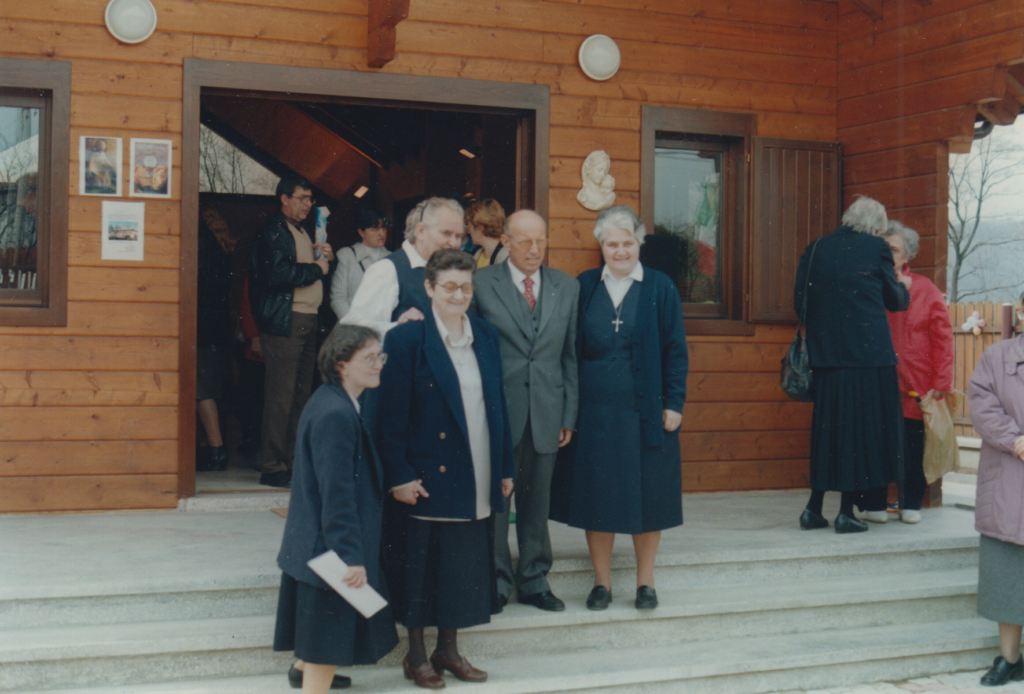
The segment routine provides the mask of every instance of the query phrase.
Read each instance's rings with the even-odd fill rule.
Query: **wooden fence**
[[[973,437],[977,435],[970,423],[969,409],[966,402],[966,392],[973,370],[985,349],[1002,338],[1003,332],[1002,328],[1005,311],[1002,303],[962,303],[948,306],[954,331],[955,349],[954,384],[956,390],[964,394],[959,405],[955,421],[958,435]],[[964,322],[977,310],[986,321],[980,335],[974,335],[972,330],[963,331]],[[1012,306],[1009,312],[1010,330],[1016,331],[1015,311]]]

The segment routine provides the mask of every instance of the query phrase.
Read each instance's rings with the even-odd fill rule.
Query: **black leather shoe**
[[[649,586],[640,586],[637,590],[635,604],[636,609],[654,609],[659,605],[655,589]]]
[[[534,606],[542,610],[549,611],[563,611],[565,608],[565,603],[554,595],[551,591],[546,591],[539,593],[525,596],[519,595],[518,600],[520,603]]]
[[[1001,655],[994,659],[993,667],[980,679],[980,684],[984,686],[1000,686],[1006,684],[1009,680],[1020,681],[1024,680],[1024,659],[1019,654],[1016,663],[1011,664]]]
[[[291,485],[291,474],[287,471],[281,471],[277,472],[260,474],[260,484],[266,486],[279,488],[290,489]]]
[[[292,665],[288,673],[288,677],[289,683],[292,688],[301,689],[303,685],[303,672]],[[334,675],[330,689],[344,689],[351,687],[351,678],[341,675]]]
[[[591,610],[606,610],[612,601],[612,595],[611,590],[601,585],[597,585],[591,591],[586,601],[586,607]]]
[[[829,524],[827,520],[820,514],[809,509],[805,508],[799,519],[800,526],[801,530],[812,530],[816,529],[827,528]]]
[[[863,522],[844,514],[840,513],[836,518],[834,522],[834,529],[837,534],[844,534],[864,532],[868,531],[868,525]]]

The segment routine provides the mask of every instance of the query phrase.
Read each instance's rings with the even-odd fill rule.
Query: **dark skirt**
[[[903,479],[904,426],[902,404],[895,367],[814,370],[815,396],[812,425],[810,461],[810,483],[813,491],[864,491],[878,488]]]
[[[355,665],[374,664],[394,649],[398,642],[391,605],[386,606],[368,620],[358,613],[334,589],[317,587],[298,580],[287,574],[282,574],[274,641],[274,651],[294,651],[297,658],[309,663],[345,667]]]
[[[979,553],[979,576],[977,598],[977,609],[980,616],[996,622],[1024,626],[1024,546],[981,535]]]
[[[434,626],[440,629],[461,629],[489,622],[497,597],[492,544],[490,540],[489,519],[459,522],[421,520],[410,516],[406,518],[405,556],[403,570],[404,600],[397,614],[399,621],[410,629]]]

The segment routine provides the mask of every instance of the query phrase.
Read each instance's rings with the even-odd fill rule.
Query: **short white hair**
[[[889,221],[887,229],[883,236],[888,237],[898,235],[902,237],[904,241],[905,251],[908,261],[913,259],[918,253],[920,249],[920,236],[916,231],[897,221]]]
[[[842,217],[842,224],[850,227],[855,231],[875,236],[882,236],[888,228],[888,220],[884,206],[876,200],[863,196],[857,196],[853,203],[847,208]]]
[[[638,244],[642,245],[647,232],[645,226],[633,209],[628,206],[622,205],[607,208],[599,214],[595,223],[593,234],[598,243],[602,244],[607,235],[608,230],[612,228],[621,228],[630,232],[637,240]]]
[[[436,223],[436,214],[441,208],[446,208],[458,216],[460,220],[464,220],[464,211],[461,205],[453,198],[431,197],[417,204],[409,214],[406,221],[405,239],[411,242],[415,242],[415,230],[419,223],[430,226]]]

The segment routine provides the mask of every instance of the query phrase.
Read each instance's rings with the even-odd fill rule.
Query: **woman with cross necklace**
[[[603,211],[597,218],[594,234],[601,247],[605,266],[580,274],[580,302],[576,344],[580,374],[580,402],[576,436],[561,454],[552,493],[552,518],[585,530],[595,576],[587,607],[604,610],[612,600],[610,568],[615,533],[631,534],[637,559],[636,609],[652,609],[657,606],[653,569],[662,530],[682,525],[680,452],[678,434],[686,392],[688,357],[679,293],[669,276],[638,263],[646,228],[631,208],[619,205]]]

